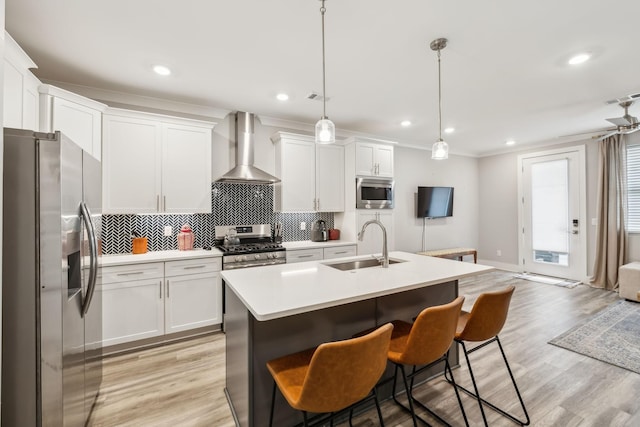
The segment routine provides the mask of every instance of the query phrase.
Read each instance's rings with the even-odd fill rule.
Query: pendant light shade
[[[335,143],[335,126],[333,122],[327,118],[323,117],[316,123],[315,128],[315,142],[318,144],[328,144]]]
[[[448,159],[448,154],[449,148],[447,143],[442,138],[442,106],[441,83],[441,75],[440,56],[441,50],[447,46],[447,38],[439,38],[431,41],[430,47],[432,50],[437,51],[438,59],[438,77],[439,111],[439,140],[433,144],[432,151],[432,159],[439,160]]]
[[[439,140],[433,144],[432,151],[432,159],[441,160],[448,159],[448,145],[445,141],[441,140]]]
[[[320,120],[316,123],[315,130],[315,142],[318,144],[330,144],[335,143],[335,126],[333,122],[329,120],[326,114],[326,89],[325,66],[325,23],[324,16],[326,11],[325,4],[325,0],[321,0],[322,4],[320,9],[322,24],[322,68],[323,90],[323,115]]]

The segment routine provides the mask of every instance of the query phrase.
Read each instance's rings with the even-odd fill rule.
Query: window
[[[635,233],[640,233],[640,145],[628,145],[627,150],[627,231]]]

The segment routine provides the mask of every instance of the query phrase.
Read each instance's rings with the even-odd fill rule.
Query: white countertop
[[[458,279],[493,270],[493,267],[402,252],[390,252],[390,258],[407,261],[390,265],[386,270],[381,267],[374,267],[348,271],[342,271],[326,265],[348,260],[369,258],[372,256],[362,256],[337,259],[222,271],[222,276],[226,283],[240,299],[257,320],[265,321],[391,294]]]
[[[221,257],[223,253],[213,247],[211,250],[197,249],[186,251],[173,250],[161,251],[153,251],[142,254],[125,254],[103,255],[100,262],[101,267],[108,266],[155,262],[160,262],[178,260],[213,257]]]
[[[309,240],[304,241],[299,241],[283,242],[282,245],[288,250],[303,249],[324,248],[346,246],[355,245],[358,243],[350,241],[334,240],[330,240],[323,242],[313,242]]]

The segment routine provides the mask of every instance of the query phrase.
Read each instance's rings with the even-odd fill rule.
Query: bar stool
[[[366,335],[346,340],[321,344],[316,348],[284,356],[267,362],[267,367],[274,380],[269,426],[273,425],[276,385],[291,407],[302,412],[305,427],[310,423],[318,424],[330,421],[333,426],[333,417],[350,408],[349,420],[351,426],[351,417],[354,404],[373,398],[377,409],[380,425],[384,426],[382,415],[374,387],[382,375],[386,367],[387,354],[393,326],[389,322]],[[317,414],[311,418],[307,416],[308,411]]]
[[[414,426],[417,426],[417,420],[429,425],[426,421],[415,413],[414,403],[421,407],[448,427],[450,424],[413,396],[414,379],[418,374],[440,362],[445,362],[444,369],[450,376],[454,385],[453,374],[448,359],[449,350],[454,340],[458,320],[464,300],[464,296],[460,296],[450,303],[426,308],[417,316],[413,324],[398,320],[392,322],[394,327],[387,359],[396,365],[393,381],[393,400],[401,407],[411,413]],[[396,390],[398,371],[401,371],[409,405],[408,407],[401,403],[397,398]],[[460,396],[456,387],[453,387],[466,425],[469,425]],[[404,365],[413,365],[411,374],[407,375]],[[425,365],[420,368],[416,370],[416,365]]]
[[[475,393],[450,381],[455,387],[460,389],[477,399],[485,426],[489,426],[483,408],[483,403],[512,421],[523,426],[530,425],[530,420],[524,402],[521,396],[498,336],[506,321],[510,301],[516,286],[511,285],[503,290],[481,294],[473,305],[471,312],[462,312],[459,319],[455,340],[462,345]],[[525,422],[519,419],[480,397],[478,388],[469,358],[469,354],[486,346],[495,341],[498,345],[503,359],[525,416]],[[468,350],[465,342],[484,342]]]

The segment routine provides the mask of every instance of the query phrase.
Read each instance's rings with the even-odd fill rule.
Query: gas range
[[[269,265],[281,264],[286,262],[286,254],[285,249],[280,243],[276,243],[272,237],[270,224],[255,224],[253,225],[215,226],[216,241],[215,239],[216,248],[223,252],[223,270]]]

